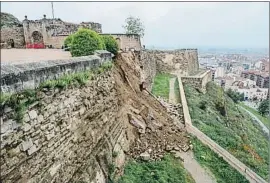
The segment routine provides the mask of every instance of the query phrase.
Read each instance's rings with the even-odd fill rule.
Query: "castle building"
[[[27,15],[21,23],[16,17],[10,14],[1,12],[1,48],[24,48],[28,49],[33,48],[37,49],[48,48],[53,48],[58,49],[63,47],[65,38],[71,34],[76,32],[80,28],[87,28],[95,31],[100,34],[105,35],[110,35],[114,37],[117,41],[121,50],[129,50],[133,49],[139,51],[141,48],[140,36],[135,34],[129,34],[131,35],[123,34],[102,34],[102,26],[100,23],[90,22],[83,22],[79,24],[65,22],[60,19],[50,19],[46,18],[46,15],[43,15],[43,19],[37,20],[28,20]]]

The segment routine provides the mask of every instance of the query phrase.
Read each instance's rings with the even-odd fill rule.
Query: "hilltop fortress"
[[[92,22],[82,22],[79,24],[65,22],[59,18],[52,19],[46,18],[46,15],[43,15],[43,18],[39,20],[29,20],[26,15],[25,18],[21,23],[17,18],[10,14],[6,13],[1,13],[1,48],[63,48],[65,38],[71,34],[76,32],[80,28],[87,28],[95,31],[100,34],[102,33],[102,26],[100,23]],[[127,50],[133,49],[136,50],[140,50],[141,46],[140,40],[138,35],[134,34],[129,35],[123,34],[104,34],[107,35],[112,35],[117,41],[119,45],[120,49]]]

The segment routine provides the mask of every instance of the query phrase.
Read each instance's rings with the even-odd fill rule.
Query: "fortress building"
[[[69,35],[76,32],[80,28],[87,28],[95,31],[100,34],[102,34],[102,26],[100,23],[90,22],[83,22],[79,24],[65,22],[60,19],[50,19],[46,18],[46,15],[43,15],[43,18],[39,20],[28,20],[27,16],[25,16],[25,19],[21,22],[15,17],[13,15],[6,13],[1,13],[1,48],[63,48],[65,38]],[[129,49],[140,50],[141,48],[140,36],[134,34],[130,35],[122,34],[103,34],[106,35],[112,35],[118,42],[120,49],[125,50],[131,50]]]
[[[47,19],[45,14],[42,19],[38,20],[28,20],[26,15],[22,23],[16,18],[14,16],[7,13],[1,13],[1,18],[2,22],[1,29],[1,48],[60,48],[63,46],[64,40],[68,35],[77,31],[81,27],[90,29],[100,33],[102,32],[101,24],[92,22],[84,22],[77,24],[65,22],[60,19]]]

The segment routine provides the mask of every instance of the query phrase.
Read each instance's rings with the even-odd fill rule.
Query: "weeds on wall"
[[[92,79],[95,75],[100,74],[111,69],[113,67],[113,63],[111,62],[104,62],[99,68],[91,70],[78,73],[71,74],[69,75],[65,75],[61,77],[56,80],[49,80],[43,83],[36,89],[26,89],[21,92],[16,93],[12,94],[4,93],[6,94],[1,94],[0,100],[1,108],[1,112],[5,108],[3,107],[8,106],[14,109],[14,112],[13,119],[20,123],[24,120],[23,119],[25,112],[31,104],[38,101],[37,93],[45,88],[50,89],[58,88],[61,89],[65,89],[69,87],[70,86],[82,86],[86,84],[88,80]]]

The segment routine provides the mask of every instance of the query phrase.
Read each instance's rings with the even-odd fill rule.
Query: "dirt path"
[[[197,183],[216,183],[216,181],[213,175],[212,175],[198,163],[194,157],[192,150],[187,152],[180,152],[176,153],[176,156],[180,156],[183,160],[184,158],[183,166],[184,164],[185,169],[187,169],[192,176],[196,182]]]
[[[170,80],[170,84],[169,99],[169,103],[176,104],[176,98],[174,88],[175,83],[176,79],[177,78],[171,78]]]
[[[193,152],[189,151],[190,152],[179,152],[175,155],[182,157],[180,158],[184,159],[184,165],[185,169],[187,169],[192,176],[196,182],[197,183],[216,183],[215,179],[207,173],[207,171],[194,159]],[[175,90],[174,86],[176,81],[176,78],[171,78],[170,81],[169,101],[169,103],[175,104],[177,103],[175,94]]]

